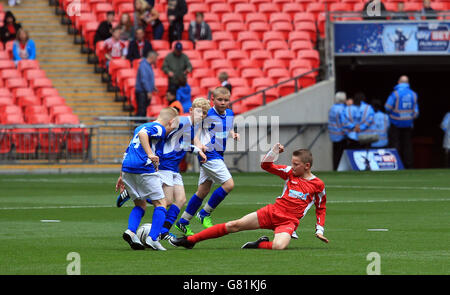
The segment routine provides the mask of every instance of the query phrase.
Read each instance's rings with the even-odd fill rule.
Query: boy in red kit
[[[311,167],[313,161],[311,151],[304,149],[300,149],[293,152],[291,166],[277,165],[273,163],[284,150],[284,148],[281,144],[277,143],[262,160],[261,167],[265,170],[282,178],[285,182],[284,188],[281,196],[278,196],[274,204],[270,204],[237,220],[215,225],[198,233],[191,236],[186,236],[172,240],[171,244],[175,246],[181,246],[190,249],[198,242],[208,239],[217,238],[227,234],[246,230],[265,229],[270,229],[274,231],[274,240],[270,242],[268,237],[264,236],[253,242],[248,242],[241,247],[245,249],[252,248],[258,248],[279,250],[286,249],[290,242],[292,233],[297,229],[300,219],[302,219],[313,204],[315,205],[317,221],[315,234],[317,238],[326,243],[330,241],[323,235],[326,211],[326,197],[324,183],[317,177],[311,173]]]

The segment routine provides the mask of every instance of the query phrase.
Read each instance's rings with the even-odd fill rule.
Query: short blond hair
[[[227,95],[229,98],[231,95],[231,94],[228,88],[220,86],[220,87],[215,88],[212,92],[213,97],[215,98],[220,95]]]
[[[172,107],[166,107],[161,110],[157,119],[166,123],[175,118],[178,116],[178,110]]]
[[[206,112],[211,108],[210,102],[205,98],[203,97],[199,97],[195,99],[194,100],[192,103],[192,108],[200,108],[204,111],[203,112],[207,111]]]

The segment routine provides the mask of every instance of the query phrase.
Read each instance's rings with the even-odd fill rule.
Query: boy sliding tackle
[[[162,141],[168,133],[177,128],[179,124],[178,117],[178,112],[174,109],[169,107],[162,109],[156,121],[140,125],[135,130],[134,135],[124,155],[121,172],[115,188],[124,187],[134,202],[135,206],[130,213],[128,223],[128,227],[123,234],[123,239],[128,242],[131,248],[135,250],[143,250],[145,247],[136,235],[136,231],[145,213],[146,207],[146,199],[149,198],[155,207],[152,218],[152,226],[149,235],[145,241],[146,246],[158,250],[166,250],[159,242],[159,236],[167,213],[166,206],[166,201],[159,176],[156,172],[159,164],[159,158],[156,151],[161,148]]]
[[[201,206],[204,199],[209,193],[213,182],[219,183],[221,186],[214,191],[207,203],[204,207],[196,216],[205,228],[213,226],[210,215],[215,208],[221,203],[234,187],[234,182],[230,173],[224,162],[223,154],[226,148],[226,142],[229,135],[235,140],[239,140],[239,134],[233,131],[233,123],[234,115],[232,110],[228,109],[230,98],[230,93],[228,89],[224,87],[218,87],[212,92],[212,97],[214,105],[208,112],[208,116],[203,122],[203,129],[200,134],[200,139],[196,136],[195,141],[200,140],[203,150],[207,157],[207,161],[200,164],[200,173],[197,192],[190,199],[186,208],[180,219],[175,226],[186,235],[194,234],[190,228],[190,221]]]
[[[284,152],[284,147],[278,142],[264,158],[261,164],[262,169],[279,176],[286,182],[281,196],[277,198],[274,204],[270,204],[237,220],[215,225],[198,233],[191,236],[185,236],[171,240],[171,244],[175,246],[182,246],[189,249],[193,248],[195,244],[201,241],[220,237],[227,234],[246,230],[265,229],[269,229],[274,230],[274,240],[269,242],[269,238],[265,236],[261,237],[255,242],[248,242],[241,247],[245,249],[252,248],[256,248],[280,250],[287,248],[291,239],[292,232],[298,227],[300,218],[301,220],[313,204],[315,205],[317,221],[316,226],[316,237],[327,244],[330,241],[323,235],[326,211],[326,197],[324,183],[317,177],[311,173],[312,159],[312,155],[309,150],[301,149],[293,152],[291,163],[292,166],[276,165],[273,163],[277,158],[279,153]]]

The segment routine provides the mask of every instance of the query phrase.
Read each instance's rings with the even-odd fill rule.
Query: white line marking
[[[61,221],[59,220],[40,220],[41,222],[46,223],[58,223]]]
[[[450,197],[449,199],[397,199],[375,200],[335,200],[327,201],[328,204],[353,203],[378,203],[401,202],[446,202],[450,201]],[[25,207],[0,207],[0,210],[32,210],[55,209],[73,209],[96,208],[115,208],[115,205],[75,205],[71,206],[66,204],[65,206],[47,206]],[[266,205],[274,202],[253,202],[255,203],[244,202],[240,203],[236,202],[222,203],[221,206],[251,205]],[[132,207],[130,206],[125,206],[123,207]]]
[[[367,229],[367,231],[380,232],[386,232],[389,230],[387,229]]]

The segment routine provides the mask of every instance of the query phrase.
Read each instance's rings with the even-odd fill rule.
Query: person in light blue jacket
[[[13,59],[16,65],[21,60],[35,60],[36,58],[36,48],[35,43],[31,38],[30,40],[28,32],[21,28],[17,33],[17,37],[15,41],[13,43],[12,54],[13,52]]]
[[[182,105],[183,109],[183,113],[189,113],[189,111],[192,105],[191,89],[190,85],[187,82],[187,80],[185,76],[180,76],[178,79],[178,83],[179,87],[176,91],[176,98]]]
[[[345,148],[346,141],[346,137],[342,126],[341,117],[342,112],[346,109],[346,92],[337,92],[335,96],[335,103],[330,109],[328,115],[328,131],[330,139],[333,144],[333,169],[336,170],[339,163],[340,158]]]
[[[445,157],[445,161],[444,165],[448,168],[450,168],[450,112],[447,112],[441,124],[441,128],[445,133],[443,141],[443,145]]]
[[[365,95],[361,92],[357,92],[354,97],[352,105],[347,106],[341,116],[342,125],[347,138],[347,144],[349,148],[356,149],[361,147],[360,143],[358,138],[360,133],[366,131],[373,122],[374,112],[373,107],[365,102]]]
[[[382,111],[383,106],[381,100],[373,100],[371,104],[374,110],[374,119],[372,123],[369,127],[364,133],[365,134],[378,135],[378,141],[371,143],[371,147],[376,148],[383,148],[388,146],[388,132],[390,124],[389,118],[387,114]]]
[[[394,88],[394,90],[388,98],[385,104],[386,113],[389,115],[391,126],[389,133],[389,141],[391,146],[397,149],[404,164],[405,168],[413,168],[413,162],[412,135],[414,121],[419,115],[418,96],[414,91],[410,89],[409,80],[408,76],[401,76],[398,81],[398,83]]]

